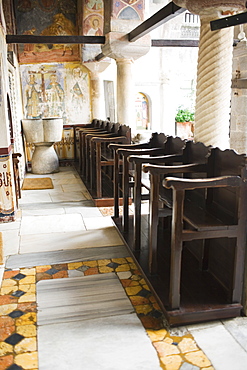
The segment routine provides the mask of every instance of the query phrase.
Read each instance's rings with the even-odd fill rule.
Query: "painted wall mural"
[[[103,36],[104,8],[104,4],[103,0],[86,0],[83,7],[83,34],[89,36]],[[87,44],[82,47],[82,59],[84,62],[93,61],[97,55],[101,53],[101,46],[98,44]]]
[[[11,175],[11,167],[12,163],[9,156],[0,155],[0,222],[6,222],[15,220],[15,198],[14,194],[13,183]]]
[[[48,64],[22,65],[21,68],[22,92],[23,96],[24,118],[29,119],[53,117],[62,117],[64,120],[64,124],[83,123],[88,123],[91,119],[90,86],[89,72],[87,68],[78,63],[57,63],[55,64]]]
[[[117,19],[128,20],[143,20],[144,18],[144,0],[117,0],[119,1],[114,1],[113,10],[113,15],[112,13],[113,18]]]
[[[59,36],[66,35],[77,35],[78,33],[76,23],[77,0],[34,0],[30,1],[24,0],[14,0],[17,25],[17,33],[27,35]],[[43,62],[45,60],[48,62],[59,62],[78,61],[80,58],[78,45],[66,44],[68,45],[56,44],[19,44],[19,62],[23,64]]]

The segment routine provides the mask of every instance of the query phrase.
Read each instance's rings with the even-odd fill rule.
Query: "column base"
[[[35,149],[32,157],[31,166],[31,172],[34,174],[47,174],[57,172],[59,172],[59,162],[57,154],[54,148],[53,143],[35,143]]]

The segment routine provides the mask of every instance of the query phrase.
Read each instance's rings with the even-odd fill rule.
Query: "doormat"
[[[31,190],[48,189],[52,189],[54,188],[53,183],[51,178],[25,178],[22,186],[22,190]]]

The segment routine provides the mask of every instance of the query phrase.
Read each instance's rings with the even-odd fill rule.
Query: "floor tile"
[[[87,248],[91,247],[96,248],[106,246],[111,246],[122,245],[123,243],[119,235],[114,227],[102,229],[81,231],[59,232],[55,232],[48,234],[42,234],[22,235],[20,241],[20,253],[30,253],[34,251],[38,252],[60,250],[68,249]]]
[[[35,216],[36,217],[29,216],[23,217],[21,222],[20,235],[41,234],[45,234],[48,232],[52,233],[56,232],[60,232],[85,230],[85,227],[81,215],[77,214],[72,214],[68,215],[64,214],[62,215],[57,215]]]
[[[107,274],[100,274],[68,279],[45,280],[37,283],[38,323],[39,326],[52,324],[88,320],[119,315],[129,314],[133,312],[133,307],[128,299],[120,282],[114,272]]]
[[[102,217],[102,215],[98,207],[92,206],[79,206],[75,204],[75,206],[73,207],[67,207],[66,206],[65,211],[67,214],[76,213],[80,213],[84,219],[84,223],[85,222],[85,218],[96,217]],[[100,221],[101,223],[101,220]],[[111,225],[112,227],[112,224]]]
[[[246,368],[247,360],[247,354],[242,347],[236,342],[231,334],[226,329],[221,322],[215,325],[207,328],[189,330],[195,339],[198,345],[204,352],[211,362],[213,366],[216,370],[242,370]]]
[[[102,217],[102,214],[101,217],[84,217],[84,220],[85,226],[87,230],[98,229],[112,227],[114,224],[111,217],[109,216]]]
[[[121,245],[121,246],[104,247],[69,250],[65,251],[64,250],[47,252],[43,253],[32,253],[22,254],[10,256],[7,260],[6,264],[6,268],[11,269],[38,266],[58,264],[62,263],[93,260],[100,260],[105,259],[126,257],[130,256],[129,252],[125,246]]]
[[[7,252],[9,256],[10,255],[11,255],[19,253],[20,241],[19,229],[15,229],[11,230],[8,230],[2,231],[3,247],[5,255]]]
[[[30,204],[36,203],[51,202],[52,200],[50,194],[51,193],[42,193],[42,190],[36,190],[38,191],[33,191],[33,193],[31,194],[25,194],[25,191],[22,191],[22,197],[19,201],[21,207],[22,204],[32,203]]]
[[[229,320],[224,320],[223,322],[224,326],[233,337],[239,344],[247,353],[247,317],[237,317],[237,318]]]
[[[106,274],[52,281],[42,281],[37,284],[38,314],[39,370],[53,370],[58,362],[60,370],[67,370],[68,366],[74,370],[89,369],[111,370],[115,369],[124,370],[142,369],[151,370],[160,369],[158,357],[139,320],[133,312],[133,307],[126,295],[123,288],[115,274]],[[123,356],[123,351],[127,355]]]
[[[72,192],[83,191],[87,190],[84,185],[83,187],[82,184],[82,183],[71,184],[71,183],[69,184],[65,184],[61,185],[63,192]]]
[[[32,216],[37,216],[54,215],[65,214],[65,209],[60,205],[60,209],[59,207],[55,208],[49,208],[51,207],[44,208],[28,209],[23,209],[22,211],[22,215],[23,217]]]
[[[75,192],[65,193],[60,193],[54,194],[50,193],[50,197],[53,202],[79,201],[90,199],[89,195],[81,191],[73,191]]]

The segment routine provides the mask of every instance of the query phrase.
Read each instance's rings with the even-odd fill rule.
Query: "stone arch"
[[[136,130],[150,130],[152,125],[151,124],[151,113],[150,115],[151,109],[151,104],[150,97],[146,94],[143,92],[139,92],[136,94],[135,103],[136,124]]]
[[[137,12],[133,8],[128,6],[129,7],[124,8],[119,14],[118,19],[128,20],[131,19],[131,20],[135,19],[140,20],[140,18]]]

